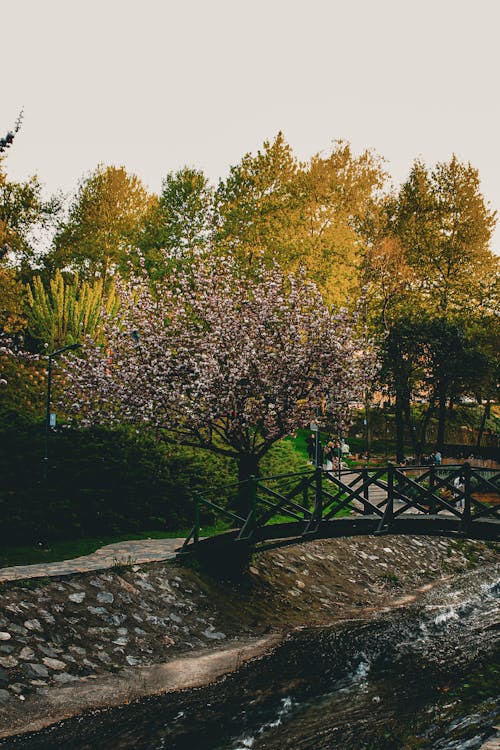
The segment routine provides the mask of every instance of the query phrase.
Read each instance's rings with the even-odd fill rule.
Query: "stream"
[[[144,699],[116,709],[100,710],[60,723],[40,732],[0,741],[0,748],[95,750],[249,750],[418,750],[474,750],[494,735],[500,721],[499,678],[500,577],[497,566],[486,566],[430,590],[417,603],[398,609],[381,611],[374,619],[339,623],[327,628],[307,628],[293,633],[271,653],[242,666],[240,670],[206,687]]]

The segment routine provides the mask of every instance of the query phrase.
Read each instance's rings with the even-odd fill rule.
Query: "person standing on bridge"
[[[325,449],[324,457],[325,459],[325,469],[330,472],[333,468],[333,460],[335,456],[335,446],[333,441],[329,441]]]
[[[435,454],[434,452],[434,459],[436,466],[440,466],[442,463],[442,456],[439,450],[436,450]]]
[[[315,453],[316,441],[314,433],[311,433],[306,440],[307,451],[308,455],[309,463],[314,463],[315,459]]]

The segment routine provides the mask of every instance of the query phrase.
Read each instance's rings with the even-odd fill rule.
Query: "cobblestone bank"
[[[51,690],[92,681],[115,674],[117,679],[132,680],[135,669],[170,661],[175,656],[234,645],[266,633],[284,631],[298,625],[330,622],[336,619],[367,615],[371,610],[407,601],[408,593],[422,584],[496,559],[496,552],[493,544],[432,538],[367,538],[322,540],[255,554],[248,573],[239,582],[224,583],[173,562],[125,566],[98,573],[82,573],[69,576],[8,583],[2,586],[0,616],[0,737],[24,715],[28,719]]]

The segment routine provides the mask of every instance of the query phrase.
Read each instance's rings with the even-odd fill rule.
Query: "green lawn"
[[[3,567],[60,561],[87,555],[106,545],[123,541],[143,539],[155,539],[185,537],[190,532],[184,529],[176,532],[162,532],[154,531],[139,532],[113,537],[107,537],[89,538],[56,542],[41,546],[5,547],[0,548],[0,568]]]

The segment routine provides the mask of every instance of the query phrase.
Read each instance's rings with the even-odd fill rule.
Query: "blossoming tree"
[[[66,406],[85,423],[131,424],[154,427],[169,441],[202,448],[237,459],[240,481],[259,471],[259,460],[276,441],[309,422],[329,392],[335,392],[334,407],[342,415],[350,402],[361,399],[367,364],[347,311],[333,313],[323,302],[316,287],[300,275],[285,276],[277,268],[253,267],[250,273],[241,269],[232,257],[202,256],[174,278],[152,284],[145,273],[116,281],[121,301],[120,314],[105,321],[107,347],[87,339],[80,356],[66,361]]]

